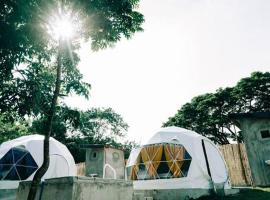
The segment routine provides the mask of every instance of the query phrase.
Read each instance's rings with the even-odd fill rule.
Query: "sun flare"
[[[66,14],[66,15],[62,13],[62,14],[56,16],[52,16],[49,22],[48,31],[52,38],[56,40],[61,39],[66,39],[64,40],[70,39],[74,36],[75,32],[75,24],[70,15]]]
[[[68,18],[62,18],[55,21],[55,25],[53,27],[53,31],[54,33],[56,38],[61,38],[61,37],[65,39],[68,39],[72,37],[74,33],[74,28],[71,22]]]

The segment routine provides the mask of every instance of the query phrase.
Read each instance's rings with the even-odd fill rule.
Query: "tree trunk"
[[[34,200],[36,196],[37,191],[39,184],[41,181],[41,179],[46,172],[49,166],[50,161],[49,152],[49,141],[52,130],[52,124],[57,104],[57,100],[60,92],[61,83],[62,59],[62,41],[63,40],[59,39],[59,45],[57,61],[57,67],[55,87],[52,100],[50,109],[48,113],[47,119],[46,126],[44,126],[48,128],[45,135],[43,145],[44,145],[43,152],[43,163],[41,167],[36,172],[32,181],[27,200]]]

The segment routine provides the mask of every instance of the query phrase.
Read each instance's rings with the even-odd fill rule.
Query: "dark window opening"
[[[161,161],[157,170],[157,174],[158,173],[160,178],[168,178],[168,176],[170,177],[171,175],[170,170],[166,161],[165,155],[163,152],[162,156]]]
[[[29,177],[37,170],[38,166],[30,153],[26,149],[19,147],[12,147],[0,160],[0,180],[25,180]]]
[[[93,153],[93,158],[96,158],[97,156],[96,152]]]
[[[262,130],[261,132],[261,136],[263,139],[266,138],[270,138],[270,131],[268,130]]]
[[[182,173],[185,178],[188,174],[189,167],[191,162],[191,160],[186,160],[183,164],[181,170]]]

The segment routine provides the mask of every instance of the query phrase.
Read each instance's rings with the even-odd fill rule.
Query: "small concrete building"
[[[86,144],[81,147],[85,149],[86,149],[85,170],[85,175],[88,176],[103,178],[120,179],[124,179],[125,177],[125,166],[124,153],[122,150],[113,148],[105,145],[90,144]]]
[[[242,132],[243,138],[246,148],[253,181],[254,186],[270,186],[270,112],[261,112],[257,113],[246,113],[232,114],[230,117],[235,121],[236,125],[240,128]]]

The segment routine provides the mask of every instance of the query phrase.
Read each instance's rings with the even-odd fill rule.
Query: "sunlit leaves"
[[[52,96],[55,86],[57,58],[61,58],[62,69],[60,97],[68,96],[73,93],[88,98],[90,88],[90,84],[83,81],[83,77],[77,69],[79,58],[77,51],[80,47],[81,42],[90,41],[93,50],[97,50],[112,46],[122,38],[130,38],[136,31],[142,31],[143,15],[137,11],[139,0],[66,0],[62,1],[56,0],[6,0],[0,2],[0,83],[2,87],[0,89],[0,113],[15,113],[12,120],[22,119],[28,117],[35,119],[34,127],[41,127],[34,130],[39,133],[47,129],[42,122],[46,119],[51,104]],[[55,136],[63,139],[68,131],[73,132],[80,132],[85,137],[100,136],[100,139],[108,138],[111,133],[116,136],[123,136],[127,128],[127,125],[118,114],[109,109],[95,109],[84,112],[57,107],[57,112],[53,124],[53,133]],[[76,36],[66,40],[62,48],[52,36],[48,30],[52,23],[51,16],[60,11],[68,14],[70,19],[75,24],[81,24],[76,30]],[[110,139],[111,142],[116,140]]]
[[[58,13],[60,8],[65,12],[69,12],[69,18],[79,20],[82,27],[77,30],[78,38],[75,40],[66,40],[64,46],[62,53],[63,66],[61,96],[66,96],[72,93],[83,96],[87,98],[89,95],[90,84],[82,81],[82,76],[76,68],[80,59],[75,51],[80,47],[80,42],[87,40],[91,40],[92,49],[96,50],[105,48],[112,45],[123,37],[130,38],[137,31],[142,31],[143,15],[136,11],[139,1],[137,0],[81,0],[75,1],[69,0],[65,1],[49,0],[18,0],[16,1],[8,0],[0,2],[0,23],[1,27],[0,32],[0,84],[4,86],[0,94],[0,99],[5,103],[0,103],[0,108],[1,112],[8,111],[8,107],[18,111],[21,116],[25,115],[38,114],[39,110],[43,114],[47,112],[48,107],[45,103],[50,101],[52,92],[54,88],[55,74],[56,59],[58,52],[58,45],[49,34],[47,30],[47,26],[53,13]],[[20,69],[20,73],[25,75],[18,77],[17,75],[16,68]],[[21,68],[22,64],[25,68],[22,71]]]

